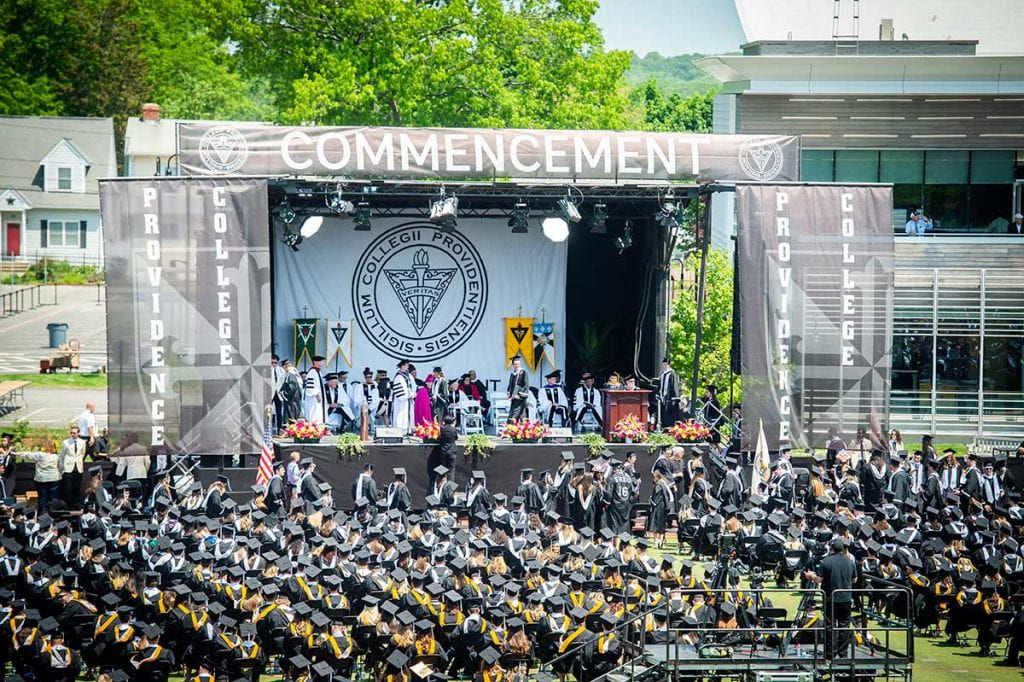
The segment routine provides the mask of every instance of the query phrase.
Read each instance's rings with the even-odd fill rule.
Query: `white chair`
[[[464,435],[484,433],[484,424],[480,401],[468,399],[464,399],[459,402],[460,420],[460,432]]]
[[[491,411],[493,418],[494,425],[500,429],[508,420],[511,401],[506,397],[497,398],[492,401]]]
[[[577,423],[577,432],[581,434],[593,432],[595,433],[601,430],[593,414],[588,410]]]

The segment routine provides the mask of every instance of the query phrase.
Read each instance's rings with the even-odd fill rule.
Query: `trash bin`
[[[57,348],[62,344],[67,342],[69,325],[66,323],[49,323],[47,326],[49,337],[49,348]]]

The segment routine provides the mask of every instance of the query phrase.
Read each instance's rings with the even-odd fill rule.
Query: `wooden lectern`
[[[648,424],[648,410],[650,390],[639,389],[632,391],[612,389],[602,389],[603,423],[603,434],[605,439],[609,440],[611,431],[619,420],[630,414],[634,414],[646,428]]]

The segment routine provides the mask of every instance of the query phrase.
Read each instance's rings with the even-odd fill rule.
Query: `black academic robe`
[[[738,507],[742,507],[742,500],[743,486],[738,474],[735,470],[729,470],[723,479],[719,491],[718,498],[723,507],[731,505]]]
[[[563,470],[556,471],[554,479],[553,489],[549,490],[548,501],[548,506],[561,517],[568,517],[570,513],[571,494],[570,493],[570,484],[573,473],[571,467]]]
[[[304,475],[300,481],[299,490],[299,497],[305,504],[307,514],[313,512],[313,504],[321,499],[322,495],[316,478],[311,474]]]
[[[457,487],[455,483],[451,481],[446,481],[439,486],[435,483],[429,490],[429,494],[434,495],[438,497],[440,506],[447,508],[453,506],[455,494]]]
[[[388,510],[395,509],[403,512],[409,510],[412,506],[411,495],[407,486],[404,482],[398,481],[393,481],[388,487],[386,501]]]
[[[485,486],[478,486],[480,487],[471,489],[467,495],[467,500],[466,504],[469,509],[471,520],[476,514],[481,512],[489,514],[495,505],[495,500]]]
[[[893,499],[899,502],[905,501],[910,496],[911,482],[910,473],[905,470],[901,469],[891,475],[890,481],[887,488]]]
[[[634,490],[632,477],[620,469],[613,471],[606,484],[603,496],[604,511],[602,517],[602,524],[613,531],[616,535],[628,532],[630,515],[633,504]]]
[[[204,509],[206,516],[212,519],[220,518],[223,512],[222,495],[218,489],[214,488],[207,495],[205,502]]]
[[[983,492],[981,482],[981,477],[980,473],[976,467],[972,467],[965,473],[964,483],[962,487],[962,492],[968,497],[979,501],[983,501]]]
[[[541,513],[544,508],[544,499],[537,484],[532,481],[527,481],[520,484],[516,492],[516,496],[522,497],[524,501],[524,505],[528,513]]]
[[[14,498],[15,474],[15,457],[12,450],[0,453],[0,469],[2,469],[2,473],[0,473],[0,498]]]
[[[283,420],[286,423],[300,419],[302,415],[302,407],[303,389],[301,379],[298,373],[290,372],[285,374],[285,379],[280,392],[281,394]]]
[[[650,500],[651,507],[648,519],[647,530],[654,533],[665,533],[668,523],[668,516],[675,512],[674,505],[675,497],[669,481],[662,479],[654,487]]]
[[[580,487],[577,487],[573,496],[571,506],[571,515],[576,529],[581,529],[586,527],[594,529],[596,522],[597,507],[603,494],[598,487],[594,486],[588,494],[584,495]]]
[[[275,518],[285,510],[285,485],[281,476],[275,475],[268,481],[264,498],[264,503],[266,507],[266,514]]]
[[[506,392],[511,400],[509,416],[509,419],[518,419],[525,418],[527,414],[528,380],[525,370],[521,370],[510,374]]]
[[[375,481],[372,476],[360,473],[351,486],[351,493],[354,504],[361,497],[365,498],[368,502],[369,506],[375,507],[379,496]],[[360,486],[361,481],[361,491],[359,490]]]

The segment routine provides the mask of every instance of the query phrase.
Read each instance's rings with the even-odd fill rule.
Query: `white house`
[[[0,121],[0,251],[6,257],[20,257],[33,261],[44,256],[76,263],[102,264],[102,232],[97,179],[117,176],[113,124],[112,118],[41,117],[1,116]]]

